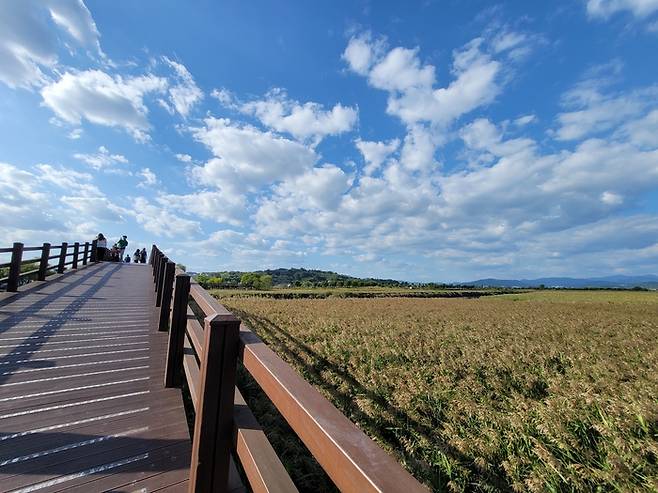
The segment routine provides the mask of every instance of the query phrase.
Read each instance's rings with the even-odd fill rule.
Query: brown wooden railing
[[[295,486],[235,384],[237,365],[240,361],[340,490],[346,492],[396,492],[411,493],[428,491],[383,450],[278,356],[253,332],[190,277],[180,270],[154,244],[150,258],[160,314],[159,329],[169,331],[169,342],[164,380],[167,387],[180,387],[185,379],[190,392],[195,414],[189,492],[226,492],[231,453],[240,463],[253,492],[296,492]],[[192,302],[205,318],[202,326],[191,308]]]
[[[17,242],[10,248],[0,248],[0,254],[6,254],[11,253],[11,261],[0,264],[0,269],[9,268],[8,275],[0,279],[0,286],[5,286],[6,291],[16,292],[20,285],[32,279],[44,281],[49,272],[54,270],[61,275],[67,268],[77,269],[79,264],[85,265],[96,260],[96,241],[70,244],[64,242],[60,245],[53,245],[44,242],[42,246],[26,247],[23,243]],[[39,263],[39,267],[25,272],[21,272],[22,265]],[[25,252],[40,252],[38,257],[24,259]],[[51,264],[50,260],[58,259],[56,264]],[[51,256],[52,250],[60,252]],[[69,257],[73,258],[67,261]]]

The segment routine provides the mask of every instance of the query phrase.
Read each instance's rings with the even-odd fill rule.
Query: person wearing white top
[[[106,253],[107,249],[107,241],[103,234],[99,233],[96,239],[97,239],[97,260],[100,261],[105,260]]]

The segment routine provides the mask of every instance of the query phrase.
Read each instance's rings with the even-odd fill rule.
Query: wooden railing
[[[65,241],[60,245],[53,245],[44,242],[41,246],[25,247],[23,243],[18,242],[14,243],[12,248],[0,248],[0,254],[11,254],[11,261],[0,264],[0,269],[9,268],[8,275],[0,279],[0,286],[5,286],[6,291],[16,292],[19,286],[32,278],[40,281],[44,281],[49,272],[54,270],[61,275],[67,268],[77,269],[79,264],[85,265],[96,260],[96,240],[90,242],[69,244]],[[25,272],[20,272],[23,265],[39,263],[39,267]],[[23,259],[25,252],[40,252],[38,257]],[[50,260],[58,259],[56,264],[51,264]],[[59,251],[57,254],[51,255],[52,250]],[[68,256],[73,258],[67,261]]]
[[[348,419],[265,344],[253,332],[190,277],[180,270],[154,245],[150,255],[160,315],[159,330],[169,330],[169,341],[164,382],[166,387],[181,387],[184,379],[190,391],[195,413],[189,492],[226,492],[231,453],[240,463],[253,492],[297,492],[295,486],[235,384],[237,365],[240,361],[340,490],[346,492],[395,492],[412,493],[429,491]],[[205,318],[202,326],[191,307],[192,302]]]

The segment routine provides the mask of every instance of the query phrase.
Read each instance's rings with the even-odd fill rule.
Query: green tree
[[[271,275],[262,275],[259,277],[258,284],[258,289],[266,290],[271,289],[273,279]]]
[[[257,288],[259,283],[259,276],[254,273],[246,273],[241,276],[240,281],[240,285],[247,288]]]

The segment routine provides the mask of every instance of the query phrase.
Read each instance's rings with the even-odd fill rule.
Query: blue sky
[[[488,277],[583,276],[656,273],[658,249],[658,0],[582,0],[546,2],[428,1],[416,2],[229,2],[19,0],[0,3],[0,230],[5,244],[87,240],[100,231],[112,239],[128,234],[130,247],[158,245],[193,270],[252,269],[295,266],[328,269],[355,275],[443,281]]]

